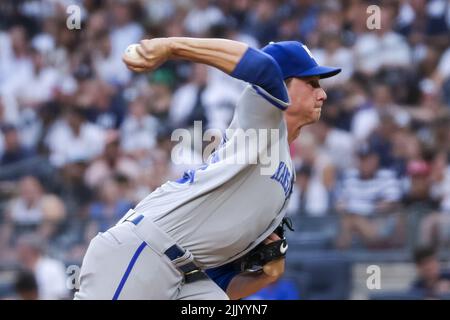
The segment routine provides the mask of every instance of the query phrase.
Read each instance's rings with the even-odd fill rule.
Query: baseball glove
[[[234,269],[240,272],[257,272],[262,270],[265,264],[278,259],[283,258],[286,254],[288,247],[287,241],[285,237],[285,225],[292,231],[294,231],[291,220],[288,218],[283,218],[282,223],[273,231],[282,239],[266,244],[262,243],[257,246],[245,255],[237,260],[233,263]]]

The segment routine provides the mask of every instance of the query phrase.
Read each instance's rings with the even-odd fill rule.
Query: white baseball
[[[131,59],[139,59],[141,57],[137,51],[137,49],[136,48],[140,45],[138,44],[131,44],[126,48],[125,53],[126,56]]]

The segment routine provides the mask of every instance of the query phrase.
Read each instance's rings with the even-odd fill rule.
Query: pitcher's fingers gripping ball
[[[148,40],[143,40],[138,44],[132,44],[128,46],[122,58],[124,62],[130,70],[137,72],[148,72],[152,71],[156,69],[162,64],[168,60],[171,56],[170,52],[168,49],[167,40],[163,38],[157,38]]]
[[[144,68],[140,67],[135,67],[131,66],[131,64],[136,65],[140,64],[141,66],[145,61],[144,57],[139,54],[138,50],[139,44],[130,44],[126,49],[123,55],[123,60],[127,65],[129,69],[135,72],[142,72],[146,71]]]
[[[137,47],[140,45],[138,44],[130,44],[125,51],[125,56],[130,59],[135,60],[140,59],[141,57],[138,52],[137,49]]]

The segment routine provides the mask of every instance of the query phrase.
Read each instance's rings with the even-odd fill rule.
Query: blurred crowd
[[[211,128],[225,129],[230,121],[237,100],[245,84],[211,68],[182,61],[170,61],[152,74],[133,74],[122,63],[121,56],[127,46],[144,38],[185,36],[229,38],[260,48],[272,41],[297,40],[307,44],[318,63],[343,68],[343,73],[321,82],[328,96],[320,122],[303,130],[291,149],[296,166],[297,179],[288,214],[295,220],[335,217],[338,225],[328,246],[342,250],[359,247],[371,250],[412,246],[449,247],[450,237],[450,2],[445,0],[356,1],[352,0],[151,0],[2,0],[0,6],[0,262],[21,265],[25,271],[18,283],[33,286],[26,270],[34,270],[41,289],[39,297],[60,298],[67,296],[45,273],[62,274],[69,263],[79,265],[90,239],[116,222],[125,212],[162,183],[179,178],[188,166],[171,163],[171,134],[175,128],[191,128],[194,121],[202,121],[203,130]],[[67,23],[70,4],[78,5],[81,15],[81,28],[69,29]],[[376,3],[380,9],[380,28],[369,27],[367,7]],[[185,145],[192,158],[201,159],[202,152]]]

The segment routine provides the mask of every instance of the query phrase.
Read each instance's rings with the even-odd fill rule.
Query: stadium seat
[[[287,275],[295,278],[300,289],[300,294],[303,299],[310,300],[341,300],[348,299],[351,289],[351,263],[344,255],[330,255],[326,253],[317,255],[301,255],[295,254],[289,257],[287,261],[288,265]]]

